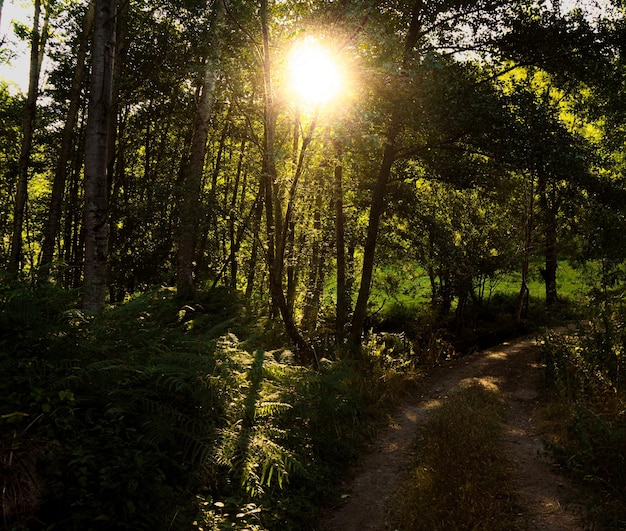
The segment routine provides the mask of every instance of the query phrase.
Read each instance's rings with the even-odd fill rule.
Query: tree
[[[273,305],[279,311],[287,333],[298,350],[299,360],[307,365],[314,361],[314,353],[296,325],[283,288],[284,261],[287,237],[291,229],[290,216],[293,210],[293,202],[297,181],[295,177],[284,220],[278,190],[278,173],[276,165],[276,131],[277,109],[273,85],[269,10],[267,0],[261,0],[259,14],[261,20],[262,40],[263,100],[263,107],[262,184],[266,221],[266,255],[269,277],[269,287]],[[307,145],[302,145],[302,158]],[[311,125],[311,135],[315,125]],[[305,142],[310,142],[310,135]]]
[[[66,185],[68,166],[80,108],[82,102],[81,97],[83,85],[86,73],[86,60],[89,37],[93,28],[95,12],[95,4],[91,0],[84,18],[82,31],[78,39],[76,65],[73,76],[69,96],[69,103],[65,122],[61,136],[59,152],[55,168],[49,206],[48,217],[44,230],[40,264],[41,272],[45,277],[48,273],[53,261],[55,243],[60,224],[63,199]]]
[[[48,26],[52,8],[52,0],[44,1],[44,18],[42,24],[42,0],[35,0],[33,25],[30,37],[31,44],[30,49],[29,81],[27,97],[25,104],[21,148],[17,171],[17,181],[13,219],[13,230],[8,268],[9,273],[15,276],[19,273],[22,255],[24,216],[28,195],[28,184],[30,161],[37,108],[37,100],[39,92],[39,80],[46,42],[48,38]]]
[[[112,89],[116,43],[116,0],[96,0],[92,55],[89,107],[85,144],[85,181],[84,185],[85,205],[85,253],[83,299],[83,307],[90,311],[101,312],[105,304],[107,282],[108,232],[108,171]]]
[[[214,11],[208,35],[207,49],[202,60],[201,79],[189,156],[183,168],[183,192],[180,220],[180,229],[178,241],[177,269],[177,290],[178,296],[184,299],[193,296],[193,267],[199,218],[199,201],[207,147],[207,143],[217,75],[217,61],[219,50],[219,41],[218,28],[224,12],[224,6],[222,0],[217,0],[214,4]]]
[[[350,332],[351,342],[358,347],[361,340],[374,268],[376,243],[378,236],[381,217],[384,213],[387,185],[393,173],[395,164],[409,153],[416,155],[421,149],[425,152],[431,148],[421,129],[439,121],[442,126],[448,127],[453,126],[451,130],[440,129],[436,144],[454,145],[464,143],[475,128],[466,131],[459,125],[464,125],[469,113],[460,106],[455,107],[458,117],[448,110],[445,115],[429,114],[428,108],[420,106],[426,92],[420,88],[422,81],[460,63],[455,54],[472,50],[479,52],[488,47],[490,36],[501,31],[511,13],[519,4],[488,0],[483,2],[461,2],[450,4],[443,2],[426,6],[423,2],[415,1],[397,24],[403,28],[404,40],[396,56],[385,47],[384,64],[394,64],[396,72],[388,72],[385,80],[390,88],[382,94],[388,98],[381,107],[386,118],[382,152],[372,193],[366,241],[364,247],[361,280]],[[462,27],[473,28],[473,33],[458,31]],[[427,68],[432,59],[439,68]]]

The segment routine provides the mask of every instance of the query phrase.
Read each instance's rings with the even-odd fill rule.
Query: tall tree
[[[219,48],[218,28],[224,12],[224,5],[222,0],[218,0],[214,3],[214,7],[205,56],[202,62],[202,74],[196,107],[193,134],[188,159],[183,167],[182,184],[183,194],[180,215],[180,225],[178,241],[176,286],[179,298],[187,299],[192,297],[194,292],[193,269],[199,220],[200,199],[209,130],[217,78],[217,63]]]
[[[83,22],[82,31],[78,39],[77,48],[76,64],[70,89],[68,109],[61,137],[59,152],[55,167],[48,216],[44,230],[40,264],[42,275],[47,276],[53,260],[55,243],[59,229],[63,199],[66,183],[68,168],[68,163],[72,149],[76,126],[81,104],[81,95],[86,72],[86,60],[89,36],[93,28],[95,12],[95,5],[93,0],[89,3],[88,9]]]
[[[382,156],[373,192],[366,238],[363,254],[363,263],[361,275],[361,281],[352,321],[350,332],[351,343],[355,346],[360,346],[370,293],[375,260],[375,252],[380,222],[384,209],[387,186],[397,154],[397,140],[403,125],[403,118],[404,112],[400,106],[396,106],[389,120],[385,136]],[[404,43],[400,72],[402,76],[407,76],[407,70],[414,55],[414,49],[420,37],[421,25],[420,16],[424,7],[422,0],[416,0],[412,5],[409,24]]]
[[[29,82],[24,112],[23,132],[20,155],[18,164],[16,194],[13,222],[13,231],[8,269],[9,273],[15,276],[19,273],[22,256],[24,216],[28,197],[28,184],[33,138],[37,109],[37,100],[39,92],[39,81],[45,46],[48,36],[49,19],[52,7],[51,0],[44,1],[44,18],[42,24],[42,0],[35,0],[34,9],[33,25],[30,38],[31,42],[30,49]]]
[[[262,162],[262,184],[266,218],[266,257],[268,268],[270,293],[273,305],[280,314],[287,333],[297,349],[300,363],[311,364],[314,360],[314,352],[302,335],[295,321],[283,289],[284,260],[288,234],[291,229],[291,219],[294,196],[297,185],[298,168],[294,177],[284,220],[278,189],[278,172],[276,162],[276,125],[278,110],[275,99],[272,75],[272,51],[270,39],[270,26],[268,0],[261,0],[259,14],[261,21],[262,38],[261,61],[263,72],[263,92],[264,100]],[[300,157],[304,156],[307,145],[303,145]],[[310,136],[307,136],[306,142],[310,142]],[[310,125],[312,133],[314,125]]]
[[[96,0],[92,55],[89,109],[86,132],[85,147],[85,178],[84,187],[85,209],[85,259],[84,266],[83,307],[90,311],[101,312],[105,304],[107,281],[108,231],[108,178],[107,174],[113,78],[116,43],[116,0]]]

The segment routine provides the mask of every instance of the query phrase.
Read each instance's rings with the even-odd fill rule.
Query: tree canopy
[[[379,268],[402,249],[411,248],[410,260],[430,277],[431,303],[462,314],[467,300],[478,300],[483,280],[508,271],[522,272],[528,260],[541,260],[548,305],[557,300],[556,265],[560,258],[604,257],[621,263],[622,251],[597,234],[617,234],[622,225],[623,169],[623,5],[594,11],[535,1],[296,2],[201,0],[105,4],[97,1],[35,2],[33,27],[20,26],[20,36],[31,44],[31,90],[25,100],[2,86],[0,144],[2,259],[8,272],[69,288],[101,286],[83,301],[93,311],[155,285],[175,285],[182,300],[192,300],[198,287],[228,286],[243,293],[250,304],[281,320],[303,363],[310,364],[326,354],[314,351],[315,336],[333,314],[335,345],[357,352],[371,308],[371,293]],[[317,103],[302,100],[290,87],[290,49],[314,40],[335,63],[343,83],[333,98]],[[38,78],[42,55],[49,57],[45,80]],[[96,105],[101,91],[110,91],[110,105]],[[313,70],[315,60],[309,56],[300,72]],[[103,23],[109,24],[107,45],[101,41]],[[99,163],[94,155],[94,141],[100,144]],[[93,197],[101,201],[95,219]]]

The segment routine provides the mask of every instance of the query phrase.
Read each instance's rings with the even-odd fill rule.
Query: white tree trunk
[[[92,67],[88,118],[86,127],[84,192],[85,198],[85,251],[83,297],[83,309],[95,312],[102,311],[105,301],[107,282],[108,228],[108,203],[107,174],[109,123],[111,115],[112,84],[115,54],[116,0],[96,0],[96,9],[92,53]]]

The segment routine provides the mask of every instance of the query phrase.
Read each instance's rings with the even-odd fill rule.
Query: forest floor
[[[540,417],[541,396],[544,391],[544,367],[540,361],[537,340],[526,337],[452,361],[428,371],[425,375],[416,397],[402,407],[366,453],[350,481],[344,487],[345,503],[329,512],[322,520],[320,529],[325,531],[390,530],[389,519],[390,500],[414,463],[415,442],[421,425],[427,420],[428,412],[464,383],[478,381],[488,388],[497,389],[506,402],[505,450],[508,460],[510,492],[520,511],[516,522],[523,521],[527,530],[575,530],[590,529],[583,519],[580,495],[545,452]]]

